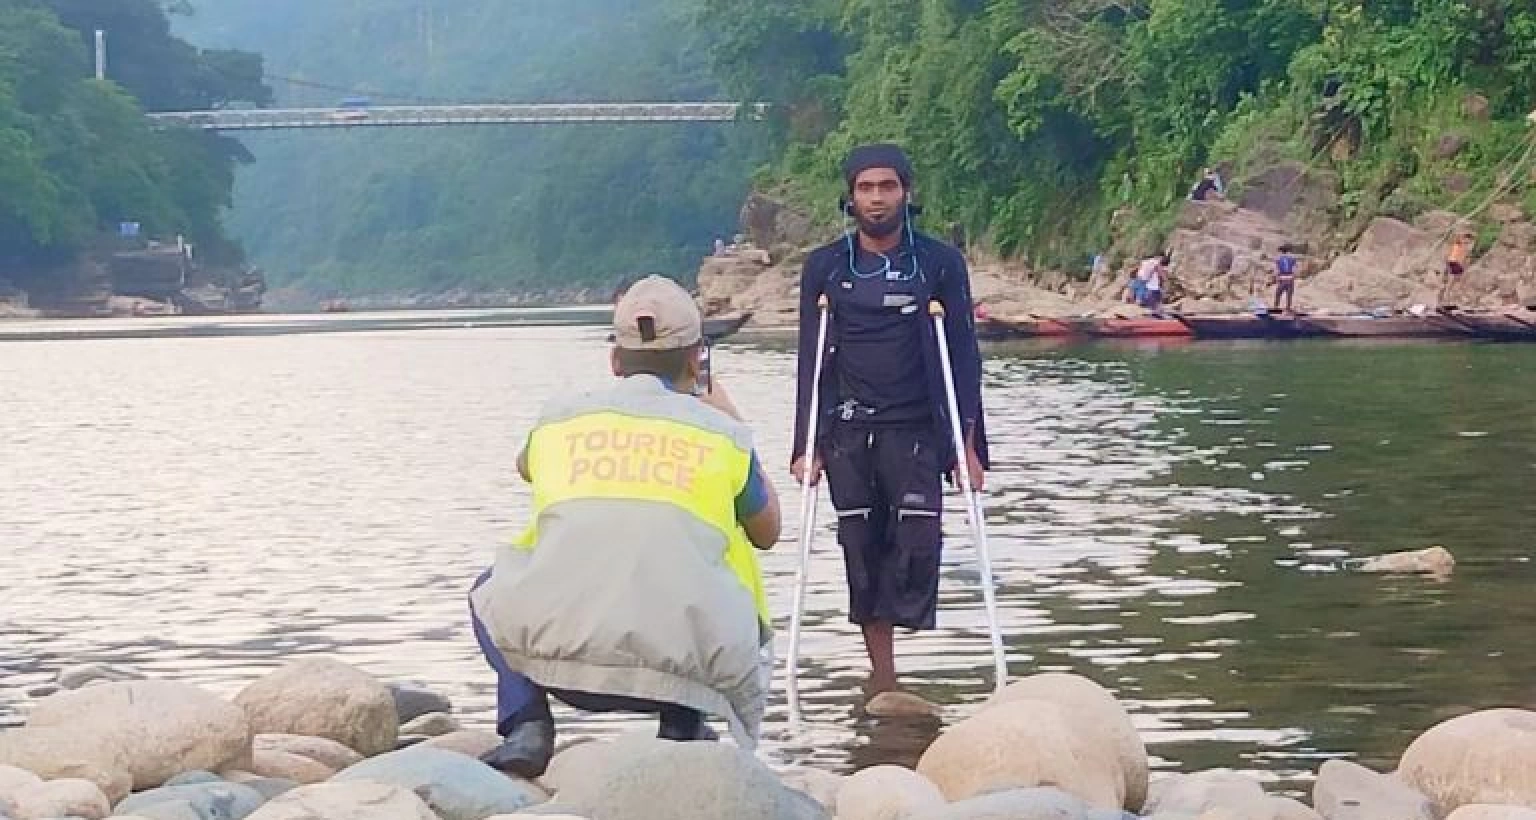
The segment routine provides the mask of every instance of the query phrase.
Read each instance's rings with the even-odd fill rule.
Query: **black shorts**
[[[941,550],[942,470],[940,449],[932,429],[882,429],[835,422],[823,447],[827,481],[838,516],[838,540],[843,549],[850,593],[850,619],[854,624],[887,623],[910,629],[931,629],[935,627]]]

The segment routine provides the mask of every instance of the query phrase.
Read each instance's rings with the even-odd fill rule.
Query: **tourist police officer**
[[[554,399],[545,407],[518,460],[519,471],[532,484],[533,524],[515,544],[504,547],[470,594],[476,637],[498,676],[498,729],[505,742],[483,760],[504,771],[531,778],[542,774],[553,752],[554,730],[547,694],[581,710],[657,713],[661,737],[676,740],[713,739],[705,716],[725,717],[738,743],[751,748],[758,736],[768,681],[764,655],[770,621],[753,547],[770,548],[780,533],[779,502],[753,451],[751,436],[718,383],[696,398],[703,324],[692,298],[673,281],[652,275],[630,287],[615,307],[612,370],[621,380],[604,389]]]
[[[806,470],[805,436],[810,412],[821,414],[809,475],[815,482],[824,466],[838,520],[838,539],[843,549],[850,595],[850,620],[861,627],[871,665],[867,695],[897,690],[893,628],[928,629],[935,627],[940,551],[941,476],[955,466],[937,335],[927,305],[932,298],[941,302],[971,480],[979,490],[988,461],[980,391],[980,363],[966,262],[957,249],[916,230],[912,223],[912,165],[896,145],[876,144],[853,149],[843,167],[847,190],[842,207],[857,229],[809,254],[801,274],[798,393],[793,474],[802,481]],[[824,294],[831,306],[827,350],[817,352],[819,301]],[[808,408],[812,378],[820,368],[820,407]]]

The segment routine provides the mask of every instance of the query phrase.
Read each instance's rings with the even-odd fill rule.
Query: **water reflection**
[[[1160,768],[1235,767],[1287,782],[1306,776],[1322,757],[1358,752],[1367,763],[1389,766],[1412,735],[1439,718],[1480,706],[1526,704],[1535,661],[1523,653],[1536,454],[1536,349],[1474,345],[1360,346],[1306,344],[993,349],[985,373],[998,461],[986,495],[1002,622],[1014,672],[1077,671],[1113,688],[1128,705]],[[495,543],[517,531],[528,507],[511,461],[543,397],[606,372],[604,333],[596,328],[497,328],[327,336],[10,343],[0,366],[5,457],[0,463],[0,579],[5,582],[0,649],[0,723],[18,721],[25,698],[64,664],[101,659],[230,693],[289,655],[331,653],[388,678],[420,680],[449,694],[474,726],[490,727],[493,689],[465,624],[464,591]],[[801,677],[809,727],[789,736],[781,702],[771,711],[766,747],[779,758],[841,768],[914,760],[939,726],[860,719],[853,697],[866,674],[857,630],[848,621],[829,507],[820,514]],[[939,631],[900,641],[899,659],[913,688],[962,717],[989,693],[990,660],[978,576],[961,508],[951,506]],[[793,359],[772,344],[721,347],[715,365],[757,427],[760,448],[791,507],[797,496],[787,476]],[[1458,576],[1445,583],[1340,573],[1344,558],[1437,543],[1457,552]],[[775,612],[787,613],[794,566],[793,534],[765,563]],[[569,731],[618,732],[636,723],[595,715]]]

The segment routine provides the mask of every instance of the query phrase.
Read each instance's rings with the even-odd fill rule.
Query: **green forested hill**
[[[647,269],[689,274],[716,236],[730,235],[753,168],[768,156],[761,126],[669,125],[586,125],[303,132],[243,139],[258,160],[241,173],[232,222],[254,258],[274,279],[345,292],[500,286],[540,288],[607,281]],[[638,3],[620,0],[200,0],[182,28],[199,42],[260,50],[281,104],[331,105],[359,91],[377,104],[426,102],[721,99],[686,0]]]
[[[0,0],[0,280],[27,287],[54,267],[64,265],[121,221],[138,221],[147,235],[162,237],[184,234],[198,244],[206,258],[216,262],[235,261],[239,252],[224,240],[220,211],[229,200],[234,166],[243,153],[238,142],[202,133],[154,131],[141,113],[147,109],[220,105],[235,101],[263,104],[269,97],[258,56],[246,53],[201,50],[171,36],[167,15],[157,0]],[[108,29],[112,51],[107,82],[95,80],[91,56],[95,28]]]
[[[935,221],[959,221],[1003,251],[1026,256],[1038,264],[1082,269],[1090,254],[1116,240],[1155,248],[1202,165],[1221,162],[1240,175],[1246,166],[1288,159],[1337,173],[1343,220],[1380,212],[1403,216],[1456,201],[1476,203],[1499,182],[1500,159],[1516,156],[1528,131],[1523,117],[1536,105],[1536,5],[1527,0],[915,0],[906,4],[861,0],[701,0],[718,68],[734,93],[794,104],[783,124],[788,143],[772,178],[807,201],[828,202],[834,194],[835,162],[852,143],[873,138],[901,140],[919,164],[921,195]],[[1448,156],[1436,147],[1453,129],[1466,146]],[[1112,213],[1121,234],[1110,237]]]

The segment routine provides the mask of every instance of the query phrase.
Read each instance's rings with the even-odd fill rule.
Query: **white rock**
[[[916,770],[938,786],[948,800],[957,801],[989,792],[1051,785],[1083,800],[1095,808],[1119,809],[1126,801],[1126,777],[1113,744],[1103,743],[1103,738],[1077,732],[1059,705],[1043,701],[1020,700],[992,706],[957,724],[938,737],[921,757]]]
[[[1125,800],[1122,807],[1134,811],[1140,809],[1145,802],[1148,785],[1148,760],[1144,745],[1127,712],[1110,691],[1091,679],[1078,675],[1062,673],[1043,673],[1021,679],[1010,684],[991,698],[988,706],[1020,700],[1046,701],[1062,707],[1063,715],[1074,730],[1092,737],[1092,742],[1111,743],[1119,757],[1120,766],[1125,776]]]
[[[672,741],[661,740],[651,735],[636,732],[625,734],[613,740],[573,744],[555,754],[540,782],[558,795],[579,784],[601,783],[613,768],[653,753],[665,752]]]
[[[396,786],[369,781],[340,782],[306,786],[290,791],[274,799],[249,816],[245,820],[439,820],[424,801],[414,793]]]
[[[1320,767],[1313,789],[1313,807],[1326,818],[1346,816],[1353,820],[1434,820],[1435,816],[1429,799],[1394,776],[1380,774],[1350,761],[1329,760]],[[1355,806],[1345,806],[1345,801],[1354,801]]]
[[[974,797],[909,815],[902,820],[1085,820],[1089,817],[1089,808],[1075,797],[1053,788],[1032,788],[999,792]]]
[[[145,675],[131,668],[101,663],[88,663],[69,667],[60,670],[56,677],[56,682],[62,689],[69,690],[79,689],[94,683],[128,681],[145,679]]]
[[[1191,774],[1176,774],[1154,781],[1149,788],[1149,795],[1143,810],[1146,814],[1182,814],[1198,817],[1214,810],[1236,812],[1240,817],[1245,811],[1249,817],[1266,818],[1271,810],[1267,802],[1268,798],[1259,783],[1246,775],[1226,770],[1210,770]]]
[[[365,760],[336,775],[331,782],[336,783],[364,780],[389,784],[408,789],[423,799],[442,820],[479,820],[490,815],[520,811],[547,802],[549,796],[538,786],[504,775],[475,759],[445,750],[423,747],[412,747]]]
[[[1536,820],[1536,810],[1520,806],[1484,804],[1466,804],[1450,814],[1445,820]]]
[[[8,765],[0,765],[0,800],[4,800],[24,789],[39,785],[43,782],[43,779],[28,770]]]
[[[891,765],[881,765],[862,770],[845,779],[837,796],[836,813],[837,820],[905,820],[908,816],[941,807],[947,802],[942,792],[924,776],[903,767]]]
[[[838,795],[841,790],[846,778],[840,775],[820,769],[811,767],[795,766],[778,772],[780,781],[787,786],[811,797],[830,811],[835,811]]]
[[[1272,810],[1271,816],[1272,820],[1324,820],[1318,812],[1302,803],[1291,798],[1277,797],[1272,796],[1267,801]]]
[[[1442,576],[1452,574],[1455,562],[1453,555],[1443,547],[1435,546],[1426,549],[1385,554],[1365,559],[1359,566],[1359,571],[1370,573],[1424,573]]]
[[[264,750],[288,753],[308,758],[336,771],[346,768],[362,760],[362,756],[348,747],[336,741],[324,738],[285,734],[257,734],[252,747],[258,752]]]
[[[731,745],[707,742],[670,743],[610,768],[604,777],[580,779],[560,791],[557,810],[604,820],[722,820],[826,820],[830,815],[813,798],[783,786],[757,758]]]
[[[76,729],[43,729],[24,728],[0,731],[0,765],[9,765],[28,771],[45,780],[75,778],[92,781],[112,801],[119,800],[131,791],[132,778],[121,748],[115,741],[90,735]]]
[[[443,749],[478,758],[501,745],[502,739],[492,732],[472,730],[463,730],[422,741],[422,746]]]
[[[35,703],[27,724],[29,728],[60,728],[78,732],[94,741],[121,749],[135,789],[153,788],[184,771],[196,769],[216,770],[250,753],[251,733],[243,711],[217,696],[193,686],[169,681],[144,680],[106,683],[52,696]]]
[[[1427,796],[1441,815],[1448,814],[1462,805],[1474,803],[1536,807],[1536,712],[1516,709],[1492,709],[1461,716],[1436,725],[1414,740],[1403,754],[1397,774],[1401,779]]]
[[[322,763],[307,756],[271,749],[258,749],[253,752],[248,768],[248,772],[259,777],[291,780],[301,784],[311,784],[323,782],[331,778],[337,771]]]
[[[58,779],[34,786],[15,795],[16,820],[46,820],[50,818],[77,817],[83,820],[100,820],[111,814],[111,805],[99,787],[91,781],[76,779]]]
[[[507,815],[496,815],[485,820],[590,820],[587,818],[569,814],[564,814],[542,813],[538,814],[520,813]]]
[[[385,685],[355,667],[327,658],[305,658],[288,664],[246,687],[235,699],[249,717],[253,731],[259,734],[276,733],[321,737],[337,741],[366,757],[393,750],[397,741],[399,727],[394,699]]]
[[[418,717],[400,727],[400,734],[405,736],[416,735],[430,737],[444,736],[461,730],[462,726],[452,716],[442,713],[430,713]]]
[[[185,816],[189,809],[193,816],[216,820],[227,818],[243,818],[258,809],[266,800],[263,794],[252,787],[237,783],[214,781],[162,787],[134,794],[116,805],[115,812],[119,814],[165,815],[174,818]]]

